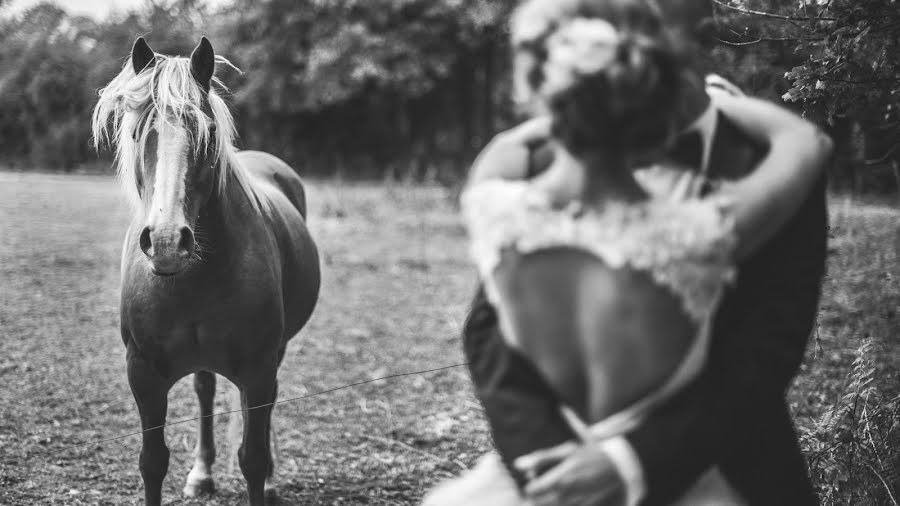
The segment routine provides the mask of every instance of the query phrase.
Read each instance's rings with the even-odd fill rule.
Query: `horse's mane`
[[[136,75],[130,59],[126,60],[122,70],[99,94],[100,98],[93,112],[92,129],[96,148],[104,139],[115,147],[117,173],[131,205],[138,205],[139,199],[136,183],[136,170],[143,170],[144,152],[150,131],[159,119],[187,127],[197,153],[205,150],[211,140],[215,141],[216,150],[214,160],[218,175],[217,190],[221,196],[230,174],[248,197],[254,209],[260,212],[269,212],[269,201],[254,189],[245,170],[237,163],[234,141],[236,135],[234,121],[226,103],[216,92],[216,88],[227,89],[219,79],[214,76],[208,93],[192,76],[190,59],[182,57],[174,57],[157,54],[154,64]],[[207,98],[212,119],[200,108],[205,94]],[[227,59],[216,55],[216,62],[234,67]]]

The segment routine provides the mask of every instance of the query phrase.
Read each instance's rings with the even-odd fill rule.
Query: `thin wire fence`
[[[302,400],[364,385],[381,381],[413,376],[423,375],[468,366],[467,362],[432,369],[393,374],[368,380],[348,384],[300,396],[280,400],[247,408],[248,411]],[[94,440],[67,446],[38,453],[38,455],[50,455],[88,446],[93,446],[125,439],[141,435],[147,432],[164,429],[164,428],[200,420],[204,418],[209,418],[242,412],[244,409],[217,412],[209,415],[183,419],[134,432],[118,436]]]

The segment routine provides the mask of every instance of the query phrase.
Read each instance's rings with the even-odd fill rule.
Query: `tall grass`
[[[790,397],[797,416],[798,429],[812,478],[824,505],[864,504],[900,506],[900,362],[900,286],[898,282],[898,251],[900,244],[900,212],[884,206],[860,205],[847,198],[832,200],[831,250],[828,275],[823,288],[822,306],[813,345]]]

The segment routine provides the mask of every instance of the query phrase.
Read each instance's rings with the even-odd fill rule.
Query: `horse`
[[[133,217],[125,235],[121,261],[121,337],[126,348],[127,376],[139,413],[143,434],[139,463],[147,505],[159,505],[170,454],[164,439],[168,392],[175,382],[191,373],[201,409],[195,462],[187,478],[184,492],[188,497],[215,490],[211,470],[215,457],[212,411],[217,373],[231,381],[239,390],[244,424],[237,461],[246,480],[250,505],[263,505],[270,486],[274,466],[271,449],[271,414],[277,394],[277,372],[289,340],[305,326],[317,303],[321,278],[317,247],[307,227],[307,200],[303,181],[291,167],[273,155],[254,151],[239,151],[234,147],[235,129],[233,117],[218,91],[225,86],[214,74],[217,63],[230,63],[217,54],[204,36],[188,58],[156,54],[142,37],[137,39],[120,73],[101,92],[91,120],[95,149],[104,141],[116,150],[115,166]]]

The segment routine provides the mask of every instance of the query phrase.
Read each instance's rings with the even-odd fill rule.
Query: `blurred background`
[[[272,151],[306,174],[457,182],[476,153],[494,133],[516,121],[510,101],[507,21],[515,0],[55,0],[0,0],[0,165],[10,170],[103,171],[109,166],[107,152],[98,157],[89,145],[89,115],[99,89],[119,71],[137,35],[144,35],[156,52],[187,55],[203,33],[211,38],[217,52],[231,59],[245,73],[223,72],[221,76],[230,88],[242,147]],[[839,160],[832,169],[832,187],[857,192],[895,195],[900,185],[897,106],[900,89],[900,67],[894,55],[900,38],[897,4],[890,0],[810,0],[792,3],[776,0],[724,0],[716,2],[720,41],[708,55],[710,67],[748,91],[786,105],[825,125],[839,143]]]

